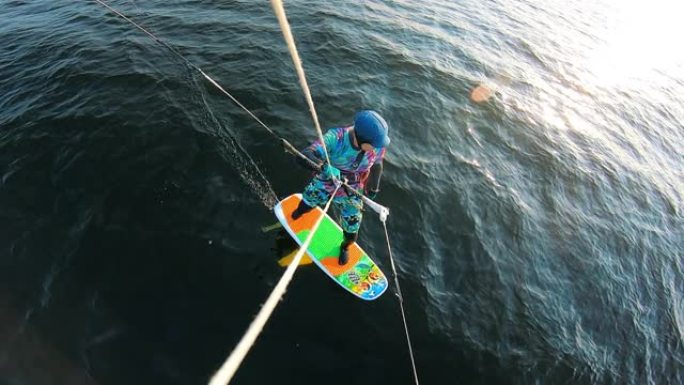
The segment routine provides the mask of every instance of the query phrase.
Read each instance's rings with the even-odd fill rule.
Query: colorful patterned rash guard
[[[331,165],[339,169],[343,177],[347,178],[348,184],[355,189],[369,188],[373,190],[378,190],[380,175],[382,171],[382,162],[386,152],[385,148],[375,149],[371,151],[363,151],[353,147],[352,131],[354,126],[330,128],[323,137],[330,159]],[[306,156],[317,161],[325,160],[324,150],[320,140],[316,140],[303,151]],[[331,183],[324,183],[325,189],[332,193],[335,186]],[[330,182],[321,175],[316,175],[316,180]],[[341,188],[336,195],[347,195]],[[373,174],[368,182],[370,186],[366,186],[369,174]]]

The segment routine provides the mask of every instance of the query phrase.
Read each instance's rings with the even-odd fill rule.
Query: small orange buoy
[[[487,101],[491,97],[494,92],[492,89],[484,85],[479,85],[472,90],[470,97],[473,102],[479,103]]]

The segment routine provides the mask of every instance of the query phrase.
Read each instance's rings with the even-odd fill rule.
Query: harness
[[[346,178],[349,183],[358,183],[363,180],[363,175],[358,174],[354,171],[341,171],[341,175]],[[351,166],[352,170],[357,170],[362,162],[365,155],[365,151],[361,150],[357,155],[354,161]]]

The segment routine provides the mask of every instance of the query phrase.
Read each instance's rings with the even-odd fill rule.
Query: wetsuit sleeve
[[[301,151],[305,156],[317,164],[322,164],[325,159],[325,154],[320,139],[315,141],[307,147]],[[336,135],[332,130],[328,130],[323,138],[329,151],[333,148],[337,140]],[[319,171],[314,168],[304,159],[297,157],[298,163],[305,168],[309,169],[313,171]]]
[[[316,156],[315,152],[311,151],[310,146],[301,151],[304,156],[314,163],[319,165],[323,162]],[[318,171],[312,164],[305,159],[298,156],[295,158],[298,164],[303,167],[311,171]]]
[[[379,191],[380,182],[383,170],[383,163],[385,152],[384,148],[379,155],[378,159],[374,163],[371,167],[367,181],[365,185],[365,191],[367,195],[371,195],[375,196]]]

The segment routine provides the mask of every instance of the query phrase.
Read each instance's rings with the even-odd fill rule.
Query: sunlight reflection
[[[608,23],[608,31],[604,39],[604,45],[598,49],[590,59],[588,67],[598,82],[606,84],[623,84],[635,78],[648,79],[654,70],[661,70],[676,76],[684,75],[684,47],[681,43],[681,39],[684,34],[684,24],[681,19],[684,9],[684,3],[680,0],[655,0],[651,2],[636,0],[614,0],[615,15],[607,15]]]

